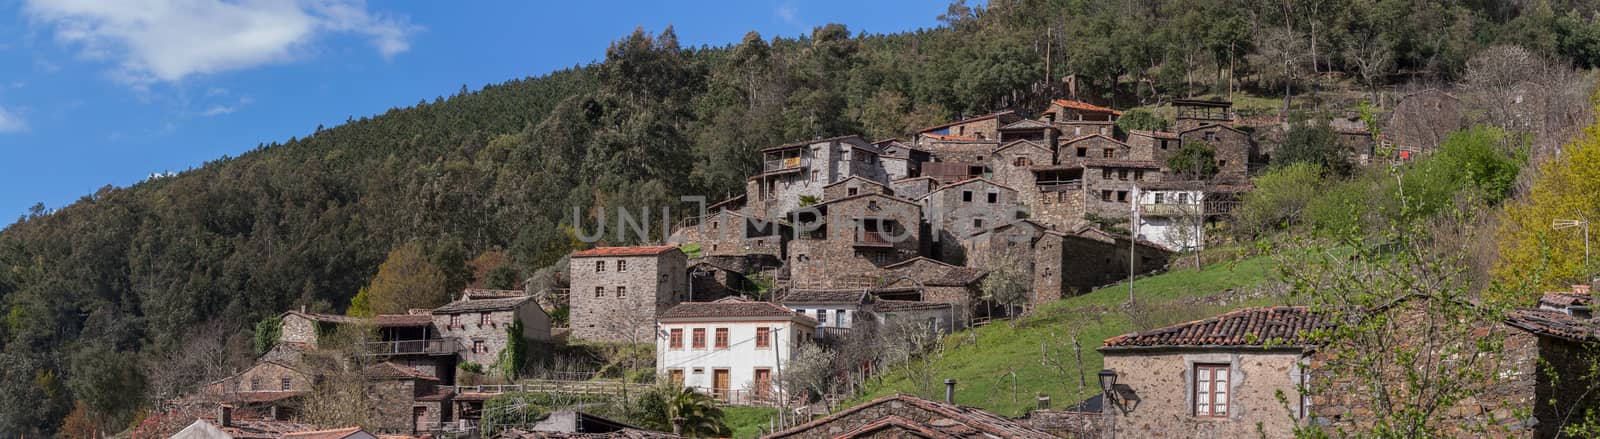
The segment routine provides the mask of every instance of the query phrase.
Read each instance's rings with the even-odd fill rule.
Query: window
[[[1014,166],[1020,167],[1032,165],[1030,161],[1027,157],[1017,157],[1014,161]]]
[[[675,328],[670,330],[669,341],[669,348],[675,350],[681,350],[683,347],[683,328]]]
[[[459,320],[460,314],[450,314],[449,326],[459,327],[461,324]]]
[[[998,192],[988,192],[987,195],[987,203],[993,204],[998,202]]]
[[[1122,202],[1126,202],[1128,193],[1127,191],[1117,191],[1117,201]]]
[[[486,353],[487,349],[483,341],[481,340],[474,340],[472,350],[475,353]]]
[[[1201,417],[1226,417],[1228,412],[1228,399],[1230,366],[1225,364],[1197,364],[1195,368],[1194,381],[1195,396],[1194,401],[1194,416]]]
[[[618,260],[616,263],[617,268],[616,271],[619,272],[624,272],[627,270],[626,261],[624,260]]]
[[[1108,190],[1102,190],[1101,196],[1102,200],[1108,202],[1112,200],[1112,191]]]
[[[616,286],[617,296],[619,298],[628,296],[627,295],[627,291],[625,286],[618,286],[617,288]]]
[[[1216,140],[1216,132],[1214,131],[1208,131],[1204,133],[1204,140],[1208,141],[1212,141]]]
[[[1184,192],[1177,193],[1177,199],[1179,204],[1186,204],[1188,201],[1188,194]]]
[[[693,349],[706,349],[706,333],[704,328],[694,328],[692,331],[692,338],[691,340]]]
[[[1112,177],[1112,170],[1108,168],[1103,168],[1102,171],[1102,178],[1106,180],[1110,180]]]
[[[252,377],[250,380],[250,390],[254,391],[261,390],[261,385],[259,377]]]
[[[1154,194],[1154,204],[1162,204],[1163,202],[1164,194],[1158,192]]]
[[[973,202],[973,193],[970,191],[962,191],[962,202]]]
[[[853,187],[849,187],[848,189],[847,187],[847,196],[853,196],[858,194],[858,188]]]
[[[596,261],[595,264],[595,272],[604,272],[605,270],[605,264],[603,260],[601,261]]]
[[[717,230],[718,228],[718,221],[713,221],[712,223],[711,221],[712,230]]]
[[[480,319],[479,326],[493,325],[490,318],[490,314],[486,312],[480,314]]]
[[[604,287],[602,286],[596,286],[594,290],[594,297],[598,298],[600,297],[604,297]]]
[[[817,318],[820,323],[827,323],[827,310],[817,310]]]
[[[1134,179],[1137,180],[1143,180],[1144,171],[1142,170],[1135,170],[1134,173]]]
[[[680,385],[684,383],[684,369],[670,369],[669,372],[669,381],[675,384]]]
[[[715,348],[720,349],[725,349],[729,347],[729,328],[716,328],[714,335]]]
[[[1076,151],[1076,156],[1079,157],[1086,157],[1087,155],[1087,148],[1077,148]]]
[[[1118,172],[1118,179],[1121,180],[1127,180],[1129,175],[1129,173],[1128,169],[1119,169]]]
[[[1218,166],[1219,168],[1223,168],[1227,166],[1227,161],[1225,160],[1219,160],[1218,162]]]
[[[280,390],[285,391],[291,390],[291,379],[288,377],[282,377],[280,380]]]
[[[1115,148],[1105,148],[1103,151],[1103,158],[1115,158]]]
[[[766,327],[758,327],[756,329],[755,344],[756,348],[766,348],[770,347],[770,328]]]
[[[983,226],[983,220],[980,218],[973,220],[973,228],[976,229],[981,229]]]

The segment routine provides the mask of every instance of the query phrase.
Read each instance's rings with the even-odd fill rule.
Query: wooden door
[[[413,434],[419,434],[427,430],[426,422],[427,416],[427,407],[413,407]]]
[[[727,398],[731,386],[730,377],[730,373],[728,369],[715,369],[713,372],[713,391],[716,396],[723,399]]]
[[[771,370],[766,368],[754,368],[755,396],[759,398],[764,398],[768,396],[770,392],[771,383]]]
[[[684,373],[682,369],[670,369],[669,372],[669,381],[672,383],[680,386],[684,384]]]

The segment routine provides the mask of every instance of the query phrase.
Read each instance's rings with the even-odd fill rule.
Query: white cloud
[[[237,110],[238,107],[221,105],[214,105],[201,113],[204,116],[214,116],[228,114],[232,113]]]
[[[175,82],[192,75],[233,71],[303,58],[316,38],[327,33],[345,33],[366,36],[386,59],[409,49],[408,37],[418,29],[403,18],[368,11],[363,0],[25,0],[25,12],[33,21],[52,26],[56,40],[79,48],[79,55],[85,59],[110,61],[119,64],[110,77],[136,85],[160,81]]]
[[[786,23],[793,25],[799,25],[798,14],[798,8],[792,3],[785,3],[781,5],[774,11],[776,16]]]
[[[19,114],[4,107],[0,107],[0,133],[10,133],[26,131],[28,127],[26,123]]]

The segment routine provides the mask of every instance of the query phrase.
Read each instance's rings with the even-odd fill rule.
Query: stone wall
[[[1094,164],[1086,165],[1083,178],[1086,195],[1086,211],[1095,213],[1103,217],[1124,219],[1131,216],[1131,203],[1136,202],[1134,198],[1134,188],[1141,183],[1160,181],[1163,177],[1159,169],[1130,162],[1126,165],[1106,164]]]
[[[1068,234],[1061,237],[1061,288],[1064,293],[1071,294],[1088,292],[1094,288],[1127,279],[1129,270],[1129,242],[1125,239],[1105,240]],[[1137,246],[1138,255],[1133,261],[1135,274],[1147,273],[1164,267],[1170,254],[1162,250],[1146,246]]]
[[[983,179],[974,179],[962,183],[944,186],[925,197],[924,214],[935,228],[948,232],[959,240],[1011,221],[1023,213],[1015,190]],[[947,235],[940,234],[941,239]]]
[[[1008,186],[1019,191],[1023,191],[1033,188],[1035,184],[1035,177],[1030,168],[1034,166],[1042,166],[1052,164],[1053,158],[1051,151],[1043,145],[1029,142],[1024,142],[1010,145],[993,153],[988,166],[992,173],[991,180],[995,183]]]
[[[687,260],[683,253],[675,250],[652,256],[594,257],[573,258],[569,269],[571,282],[570,297],[572,335],[583,340],[647,343],[652,342],[655,316],[687,298]],[[618,260],[626,261],[628,271],[619,273],[616,269]],[[605,261],[606,270],[597,272],[594,265],[598,261]],[[617,297],[617,287],[626,287],[627,297]],[[602,292],[597,298],[595,291],[598,286]]]
[[[881,184],[861,178],[852,177],[824,187],[822,200],[825,201],[843,198],[850,196],[867,193],[877,193],[891,195],[891,190],[887,187]]]
[[[413,427],[412,410],[415,394],[415,383],[410,380],[398,379],[374,380],[368,386],[368,397],[377,403],[373,405],[375,411],[369,420],[373,423],[370,427],[381,433],[410,433]]]
[[[1040,191],[1036,186],[1021,195],[1024,204],[1030,211],[1030,218],[1041,223],[1064,229],[1071,228],[1083,222],[1083,217],[1086,211],[1086,192],[1081,188],[1056,191]]]
[[[293,313],[287,313],[282,317],[279,338],[279,343],[303,343],[308,347],[314,349],[317,345],[318,323],[301,315]]]
[[[1254,144],[1248,133],[1216,124],[1204,127],[1185,131],[1179,134],[1182,144],[1197,142],[1203,142],[1208,144],[1215,150],[1219,171],[1216,178],[1236,180],[1246,178]],[[1175,170],[1169,174],[1180,174]]]
[[[1103,406],[1110,418],[1110,434],[1116,437],[1160,437],[1179,438],[1202,437],[1228,438],[1241,437],[1294,437],[1292,430],[1301,417],[1295,404],[1299,399],[1296,386],[1303,378],[1300,365],[1304,356],[1298,351],[1279,350],[1269,351],[1257,347],[1232,350],[1179,349],[1167,351],[1106,351],[1104,358],[1104,367],[1117,373],[1116,400]],[[1195,364],[1226,364],[1230,366],[1228,411],[1225,418],[1194,417]],[[1292,406],[1285,408],[1276,398],[1276,393],[1282,391]]]
[[[1097,134],[1106,136],[1110,136],[1114,135],[1115,129],[1115,122],[1109,121],[1077,121],[1070,120],[1066,121],[1058,121],[1054,124],[1061,131],[1063,138],[1071,138]]]
[[[923,143],[921,147],[929,151],[934,159],[940,162],[985,163],[991,151],[999,146],[998,140],[960,141],[944,141],[930,140]]]
[[[1131,145],[1115,140],[1107,135],[1090,135],[1078,137],[1064,141],[1060,147],[1059,162],[1064,164],[1069,163],[1076,163],[1086,160],[1132,160],[1135,155]],[[1106,155],[1109,150],[1111,155]]]
[[[762,221],[729,211],[720,211],[707,216],[697,224],[680,227],[671,234],[666,242],[670,245],[680,246],[688,244],[700,244],[702,255],[778,254],[781,237],[762,233],[761,226],[753,223]]]
[[[1384,123],[1381,131],[1385,141],[1393,143],[1398,148],[1422,151],[1430,151],[1437,147],[1449,134],[1466,127],[1466,119],[1462,113],[1460,100],[1441,90],[1431,89],[1411,94],[1400,98]]]
[[[273,362],[259,362],[238,374],[213,385],[207,389],[207,393],[224,394],[259,392],[278,392],[283,391],[282,380],[287,377],[290,382],[288,391],[308,391],[312,389],[313,383],[313,377],[295,369]]]

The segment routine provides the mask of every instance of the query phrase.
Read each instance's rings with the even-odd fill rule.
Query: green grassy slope
[[[1141,303],[1132,313],[1118,307],[1129,297],[1126,282],[1047,305],[1016,323],[1015,328],[1002,322],[947,337],[945,354],[931,364],[931,373],[918,373],[903,366],[887,373],[862,396],[845,403],[845,407],[897,391],[932,398],[943,398],[943,378],[957,378],[957,402],[1018,417],[1034,406],[1036,394],[1050,395],[1056,408],[1073,405],[1098,392],[1095,374],[1101,369],[1102,359],[1096,349],[1104,339],[1131,331],[1197,319],[1239,307],[1278,304],[1285,299],[1267,296],[1228,301],[1224,306],[1196,300],[1231,289],[1245,290],[1271,283],[1273,262],[1269,256],[1259,256],[1234,262],[1215,264],[1202,270],[1183,270],[1135,280],[1134,289]],[[1081,367],[1073,352],[1074,334],[1082,347]],[[928,376],[926,383],[917,383],[913,376]],[[1047,362],[1042,351],[1056,360]]]

